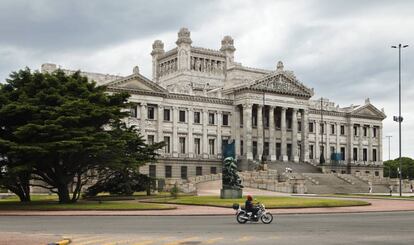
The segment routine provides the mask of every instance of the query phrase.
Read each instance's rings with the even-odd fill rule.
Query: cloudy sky
[[[235,40],[235,59],[244,65],[269,69],[274,69],[278,60],[283,60],[286,69],[293,70],[302,82],[316,90],[315,98],[322,96],[334,101],[341,106],[364,103],[364,99],[369,97],[372,103],[380,109],[384,108],[388,116],[384,121],[384,135],[391,135],[391,158],[398,156],[398,125],[392,121],[392,116],[398,114],[398,51],[389,47],[401,43],[412,46],[403,50],[402,76],[403,80],[403,123],[402,152],[403,156],[414,156],[414,1],[359,1],[339,1],[329,0],[321,1],[231,0],[219,1],[171,0],[167,1],[151,0],[142,1],[132,0],[71,1],[39,0],[1,0],[0,5],[0,81],[4,81],[10,72],[26,67],[39,70],[41,63],[52,62],[66,68],[113,74],[128,75],[132,73],[132,67],[138,64],[143,75],[151,77],[151,44],[156,39],[161,39],[165,44],[167,50],[174,47],[179,27],[190,28],[193,45],[218,49],[223,35],[231,35]],[[384,138],[384,160],[388,159],[388,143]]]

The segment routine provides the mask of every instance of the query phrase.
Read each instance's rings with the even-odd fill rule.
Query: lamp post
[[[398,117],[394,116],[394,121],[398,122],[399,124],[399,170],[400,168],[399,175],[399,190],[400,198],[402,195],[402,170],[401,151],[401,123],[403,119],[401,116],[401,50],[402,48],[406,48],[409,46],[407,45],[398,44],[398,46],[391,46],[391,48],[398,48],[399,54],[399,115]]]
[[[390,139],[393,137],[391,136],[386,136],[387,139],[388,137],[388,149],[389,161],[390,159]]]

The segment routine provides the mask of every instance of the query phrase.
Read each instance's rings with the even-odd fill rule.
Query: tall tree
[[[0,90],[0,155],[7,159],[14,159],[13,156],[25,156],[23,160],[16,157],[18,165],[13,165],[14,161],[9,162],[10,166],[5,169],[13,169],[22,164],[26,166],[25,170],[30,172],[35,181],[34,185],[45,187],[58,194],[60,202],[65,203],[77,200],[82,186],[85,182],[85,178],[96,168],[114,162],[113,146],[122,147],[122,140],[115,140],[114,135],[108,126],[118,122],[127,115],[122,111],[127,105],[128,94],[121,93],[112,95],[105,93],[105,88],[89,81],[78,72],[71,75],[66,75],[60,70],[50,74],[46,73],[32,72],[28,68],[12,73]],[[69,194],[74,183],[73,196]]]

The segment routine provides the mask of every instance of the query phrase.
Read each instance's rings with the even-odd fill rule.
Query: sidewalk
[[[234,215],[235,211],[230,208],[226,208],[202,206],[178,205],[172,205],[177,207],[177,209],[171,210],[153,210],[133,211],[0,211],[0,216],[184,216],[192,216],[203,215],[207,216],[216,215]],[[364,199],[358,198],[358,200],[363,200],[371,203],[371,205],[367,206],[342,207],[322,208],[301,208],[279,209],[269,209],[269,211],[275,214],[298,214],[343,213],[372,212],[410,211],[414,211],[414,201],[394,200],[387,200],[381,199],[377,200],[371,199]]]

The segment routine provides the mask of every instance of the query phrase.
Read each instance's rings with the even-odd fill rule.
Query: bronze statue
[[[244,187],[241,184],[241,180],[237,173],[237,166],[235,163],[235,159],[232,157],[228,157],[224,159],[224,160],[222,176],[222,181],[223,189],[240,189]]]

